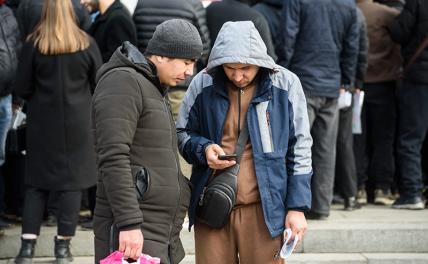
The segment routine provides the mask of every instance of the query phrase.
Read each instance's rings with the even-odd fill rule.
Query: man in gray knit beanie
[[[145,53],[147,55],[158,55],[172,58],[193,59],[199,59],[202,54],[203,46],[199,33],[194,25],[184,20],[180,19],[172,19],[164,22],[157,26],[155,31],[152,37],[149,41]]]
[[[167,86],[175,86],[193,74],[193,71],[196,60],[201,57],[203,48],[202,42],[198,30],[190,23],[181,19],[172,19],[164,22],[157,26],[155,31],[152,37],[149,41],[148,45],[145,51],[145,55],[156,67],[159,79],[161,83]]]

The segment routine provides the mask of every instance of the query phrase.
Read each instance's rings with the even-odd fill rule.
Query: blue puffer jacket
[[[257,180],[259,188],[265,221],[272,237],[280,235],[284,230],[285,217],[288,209],[309,210],[311,203],[311,190],[310,185],[312,172],[311,163],[311,151],[312,139],[310,135],[305,97],[299,80],[295,74],[274,63],[273,59],[267,55],[266,48],[253,23],[248,21],[224,23],[211,52],[207,68],[196,76],[191,83],[183,101],[177,123],[179,134],[179,148],[184,158],[190,163],[194,165],[191,180],[193,184],[191,203],[189,210],[190,226],[194,223],[196,205],[204,187],[213,171],[208,167],[205,155],[205,147],[213,143],[220,144],[222,139],[223,127],[229,107],[228,93],[224,85],[224,80],[216,77],[221,74],[215,74],[217,68],[226,63],[245,63],[259,66],[264,69],[259,82],[256,95],[250,104],[247,114],[247,122],[252,148]]]
[[[288,0],[283,3],[279,44],[276,51],[279,58],[278,63],[293,72],[301,79],[303,88],[308,95],[335,98],[339,96],[339,89],[341,85],[352,85],[355,77],[359,43],[359,29],[357,20],[355,0]]]

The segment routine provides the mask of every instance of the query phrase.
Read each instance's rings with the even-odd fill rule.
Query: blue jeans
[[[10,95],[6,95],[8,96],[0,97],[0,165],[1,167],[4,163],[5,159],[5,144],[8,130],[9,130],[11,122],[12,116],[12,111],[11,106],[12,96]]]

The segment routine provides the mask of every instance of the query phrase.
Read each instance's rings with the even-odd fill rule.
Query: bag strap
[[[411,58],[407,64],[404,68],[403,70],[403,74],[407,72],[409,70],[410,66],[414,64],[414,63],[417,59],[422,53],[428,45],[428,35],[427,35],[418,47],[416,51]]]
[[[236,146],[235,151],[237,155],[237,160],[236,160],[238,164],[240,163],[245,147],[249,137],[249,133],[247,124],[245,118],[244,123],[244,125],[239,135]]]

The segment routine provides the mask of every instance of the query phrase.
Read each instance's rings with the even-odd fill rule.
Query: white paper
[[[280,257],[284,259],[286,259],[291,256],[299,240],[299,238],[297,235],[295,236],[293,241],[290,241],[292,234],[292,233],[291,229],[287,229],[285,230],[286,234],[286,237],[280,252]]]
[[[14,112],[12,118],[11,128],[15,130],[20,126],[24,124],[26,120],[26,114],[24,113],[19,109]]]
[[[338,108],[341,109],[346,108],[351,106],[352,102],[352,94],[350,92],[346,91],[346,92],[340,94],[339,98],[338,99]]]
[[[355,134],[360,134],[362,133],[361,116],[361,111],[363,106],[364,98],[364,91],[360,91],[359,93],[355,93],[354,96],[353,101],[354,99],[353,109],[352,128],[352,133]]]

